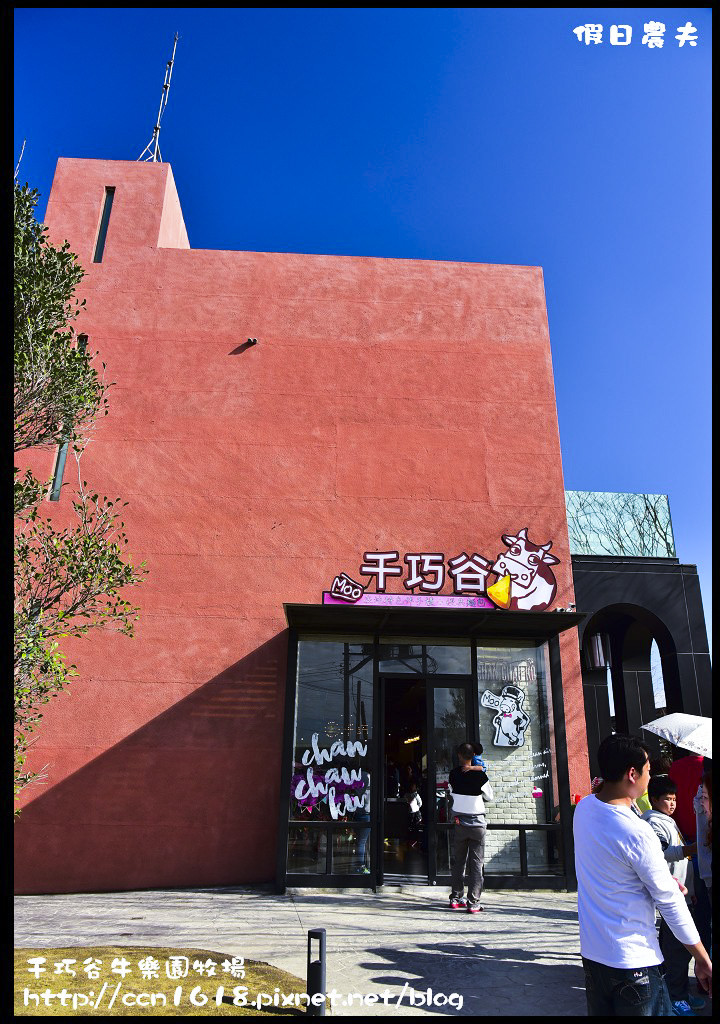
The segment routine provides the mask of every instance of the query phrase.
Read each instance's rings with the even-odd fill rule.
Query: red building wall
[[[48,766],[46,784],[30,788],[17,830],[17,890],[28,893],[250,883],[274,877],[287,642],[282,602],[318,602],[337,571],[358,569],[364,550],[480,552],[491,558],[503,548],[500,534],[526,526],[534,542],[553,540],[560,607],[574,601],[544,285],[541,268],[374,258],[191,250],[169,164],[60,159],[45,218],[56,243],[67,238],[88,273],[81,288],[88,305],[77,326],[108,366],[110,408],[81,459],[82,477],[102,493],[130,501],[124,516],[134,562],[147,561],[148,581],[128,595],[142,607],[134,639],[96,631],[66,647],[81,676],[47,708],[30,767]],[[587,792],[588,768],[576,630],[561,637],[571,790]],[[102,264],[91,263],[106,185],[116,189]],[[55,452],[34,452],[35,471],[51,475]],[[68,516],[69,495],[46,509],[62,523]],[[71,455],[63,479],[78,479]]]

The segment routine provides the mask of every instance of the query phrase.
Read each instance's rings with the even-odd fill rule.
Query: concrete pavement
[[[387,1006],[382,999],[374,1006],[334,1006],[333,1015],[378,1015],[585,1016],[584,976],[579,953],[576,894],[487,890],[483,897],[485,912],[474,915],[448,910],[446,890],[411,887],[393,892],[293,890],[281,897],[263,888],[158,891],[80,895],[25,896],[16,898],[16,945],[22,947],[110,945],[198,947],[270,963],[305,979],[308,928],[323,927],[327,929],[327,985],[342,995],[390,992]],[[410,1005],[410,992],[428,992],[454,998],[446,1005]]]

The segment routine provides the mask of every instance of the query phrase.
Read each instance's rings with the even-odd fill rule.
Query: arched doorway
[[[667,713],[684,710],[681,691],[677,648],[668,627],[657,615],[638,605],[613,604],[596,611],[583,626],[581,639],[583,686],[590,766],[593,776],[599,772],[596,757],[597,748],[602,739],[613,731],[639,734],[642,724]],[[654,644],[659,652],[663,695],[662,705],[658,700],[659,688],[654,684],[651,662]],[[659,740],[650,733],[641,733],[654,758],[660,753]]]

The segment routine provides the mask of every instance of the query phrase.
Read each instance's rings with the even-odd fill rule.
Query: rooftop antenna
[[[14,180],[17,180],[18,175],[21,161],[23,156],[26,143],[26,138],[23,141],[21,152],[15,169]]]
[[[147,162],[162,162],[162,159],[159,148],[159,136],[161,124],[161,118],[167,104],[173,65],[177,43],[179,36],[177,32],[175,32],[172,55],[166,66],[165,76],[159,109],[151,140],[137,159],[139,161],[143,160]]]

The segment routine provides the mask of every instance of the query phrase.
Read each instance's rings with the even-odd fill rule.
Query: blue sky
[[[669,493],[679,558],[698,565],[708,622],[710,618],[710,94],[711,14],[703,8],[453,9],[28,9],[15,10],[16,155],[27,138],[21,177],[42,191],[42,216],[58,156],[136,159],[150,138],[174,31],[181,33],[161,138],[162,158],[171,162],[193,248],[329,253],[536,265],[544,268],[566,488]],[[652,20],[667,25],[662,49],[642,45],[643,25]],[[603,24],[603,43],[584,45],[571,30],[585,24]],[[608,32],[613,24],[633,27],[630,46],[611,45]],[[676,30],[690,20],[697,30],[698,45],[677,45]]]

